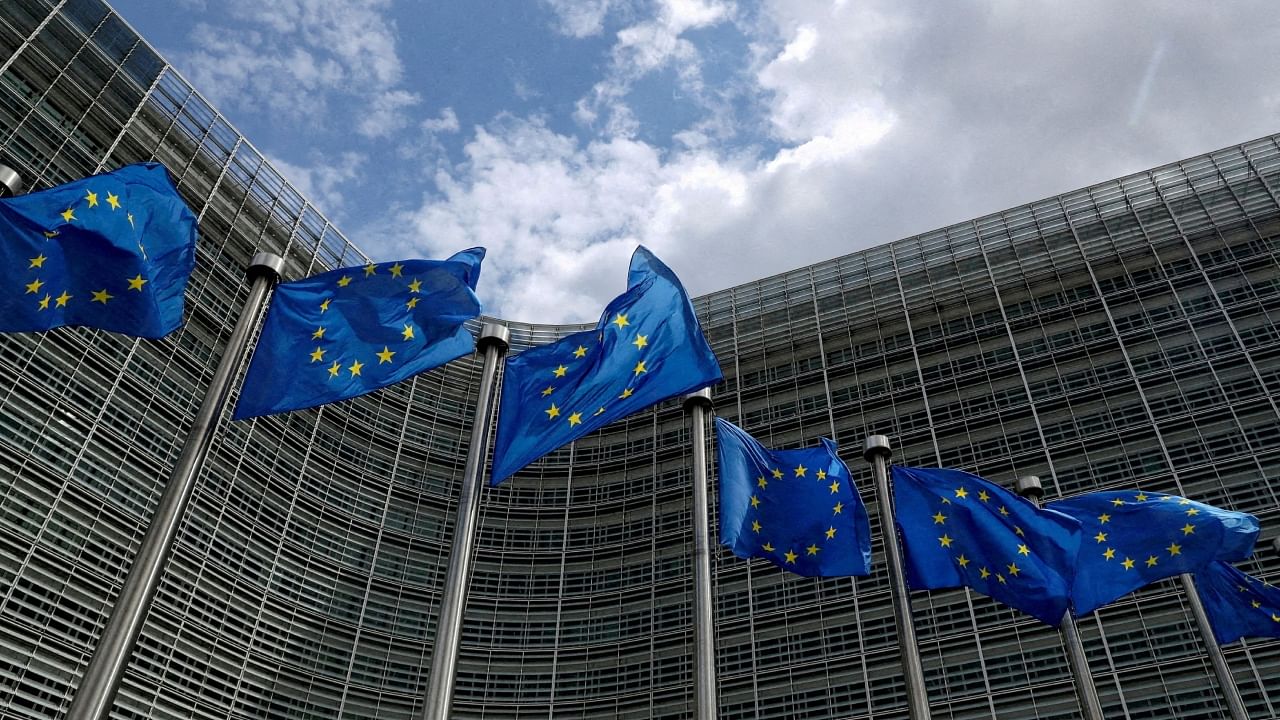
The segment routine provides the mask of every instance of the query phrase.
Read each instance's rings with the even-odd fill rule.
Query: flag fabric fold
[[[1224,645],[1244,637],[1280,637],[1280,589],[1267,582],[1251,576],[1224,562],[1216,561],[1208,564],[1195,574],[1197,592],[1203,604],[1218,645]]]
[[[819,447],[788,450],[768,450],[741,428],[720,418],[715,419],[719,473],[720,542],[742,558],[765,558],[784,570],[805,576],[837,576],[868,575],[871,561],[870,528],[867,512],[853,484],[850,471],[837,454],[836,443],[823,437]]]
[[[141,163],[45,190],[0,200],[0,332],[37,332],[64,326],[86,326],[146,338],[161,338],[182,325],[185,285],[195,265],[196,218],[179,195],[166,169],[158,163]]]
[[[715,384],[722,379],[719,365],[707,342],[682,285],[672,271],[645,248],[638,247],[631,260],[627,291],[609,303],[593,330],[571,334],[554,343],[527,350],[508,359],[504,374],[495,442],[491,484],[495,485],[545,454],[610,423],[665,399]]]
[[[1058,626],[1068,606],[1075,561],[1081,542],[1079,521],[1058,512],[1037,508],[1034,504],[986,480],[961,470],[891,467],[896,524],[901,535],[908,583],[912,590],[947,588],[966,586],[1031,615],[1052,626]]]
[[[241,419],[301,409],[356,397],[393,384],[439,366],[473,351],[476,342],[463,323],[478,316],[482,305],[474,292],[485,250],[473,247],[444,260],[409,260],[344,268],[277,286],[233,416]]]
[[[1258,520],[1251,515],[1221,509],[1174,495],[1137,491],[1102,491],[1051,502],[1046,507],[1079,519],[1084,531],[1072,594],[1074,615],[1082,616],[1152,582],[1185,572],[1194,572],[1215,560],[1233,561],[1245,559],[1251,554],[1259,529]]]

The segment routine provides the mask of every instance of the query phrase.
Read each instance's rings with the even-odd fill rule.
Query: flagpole
[[[1232,720],[1250,720],[1224,654],[1214,635],[1206,611],[1195,587],[1193,576],[1187,572],[1180,574],[1181,584],[1209,656]]]
[[[1069,608],[1062,618],[1060,628],[1075,686],[1078,700],[1084,720],[1104,720],[1101,704],[1074,617]],[[1016,493],[1039,507],[1044,492],[1039,476],[1029,475],[1017,478],[1015,482]]]
[[[194,421],[105,627],[67,713],[66,720],[107,720],[130,656],[143,627],[162,578],[165,565],[175,544],[180,521],[189,502],[200,470],[211,446],[218,420],[230,391],[235,373],[242,363],[250,336],[284,265],[283,257],[263,252],[254,256],[246,272],[252,283],[248,297]]]
[[[499,323],[485,322],[477,342],[477,349],[484,353],[483,366],[477,397],[470,442],[456,513],[454,534],[437,627],[422,718],[426,720],[449,720],[467,589],[472,568],[474,541],[479,518],[479,495],[488,449],[488,434],[491,423],[495,382],[499,366],[509,345],[510,332],[508,327]]]
[[[928,699],[925,691],[924,676],[912,617],[909,593],[907,588],[894,516],[888,473],[888,463],[891,453],[888,437],[881,435],[872,435],[865,438],[864,457],[871,466],[879,500],[878,505],[889,576],[890,591],[899,641],[901,660],[905,676],[910,720],[929,720],[930,715]]]
[[[711,584],[709,508],[707,485],[706,435],[705,428],[708,413],[713,406],[708,388],[684,396],[683,404],[692,421],[693,479],[694,569],[695,601],[695,717],[699,720],[714,720],[718,716],[716,685],[714,614]]]

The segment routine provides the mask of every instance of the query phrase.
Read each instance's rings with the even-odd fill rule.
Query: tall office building
[[[888,434],[901,463],[965,467],[1000,482],[1039,474],[1051,497],[1105,487],[1171,491],[1260,516],[1267,539],[1280,527],[1276,480],[1280,473],[1280,329],[1280,138],[1269,137],[701,297],[694,302],[728,379],[714,391],[717,411],[776,447],[800,446],[826,434],[842,442],[868,504],[876,504],[858,451],[865,434]],[[4,0],[0,10],[0,157],[37,189],[135,161],[163,161],[200,219],[198,266],[188,290],[188,324],[162,342],[78,329],[0,337],[0,713],[7,718],[57,718],[66,710],[248,290],[242,271],[256,250],[284,255],[287,279],[367,260],[149,46],[100,0]],[[158,597],[117,698],[119,718],[414,718],[420,710],[480,368],[473,357],[353,402],[247,422],[222,421]],[[555,453],[496,490],[486,490],[457,678],[456,718],[685,718],[692,712],[690,453],[687,421],[677,403],[665,403]],[[863,579],[805,579],[721,552],[713,558],[720,707],[724,718],[906,718],[905,698],[881,552],[874,575]],[[952,590],[913,596],[933,718],[1062,719],[1079,715],[1057,632],[981,596]],[[1081,620],[1080,628],[1107,718],[1222,718],[1226,712],[1178,584],[1165,580]],[[1231,644],[1226,655],[1252,717],[1280,715],[1280,641]],[[516,351],[571,328],[513,324]],[[1275,579],[1280,563],[1264,554],[1247,569]]]

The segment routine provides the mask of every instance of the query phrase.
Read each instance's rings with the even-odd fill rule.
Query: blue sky
[[[377,260],[444,256],[476,244],[490,249],[478,291],[490,315],[533,322],[590,322],[624,286],[628,255],[641,242],[667,261],[695,296],[1280,130],[1280,25],[1270,1],[1219,3],[1083,0],[1066,3],[899,0],[435,0],[114,0],[115,7],[353,241]]]

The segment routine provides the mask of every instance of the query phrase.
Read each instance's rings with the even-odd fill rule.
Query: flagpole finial
[[[19,173],[6,165],[0,164],[0,198],[15,196],[21,193],[23,188],[23,182]]]
[[[864,445],[864,459],[871,463],[878,456],[883,456],[886,463],[891,455],[891,450],[888,437],[884,435],[870,435],[866,437]]]
[[[267,277],[273,280],[277,280],[281,277],[284,266],[284,260],[281,256],[268,252],[260,252],[254,255],[246,271],[246,275],[251,280],[261,276]]]
[[[482,352],[489,346],[495,346],[504,351],[510,348],[510,330],[508,326],[494,322],[484,322],[481,331],[476,343],[477,351]]]
[[[692,406],[701,406],[709,410],[713,407],[710,388],[704,388],[697,391],[684,395],[682,399],[682,405],[685,410],[689,410]]]
[[[1034,475],[1020,476],[1015,481],[1015,490],[1019,496],[1035,501],[1043,497],[1044,491],[1040,478]]]

